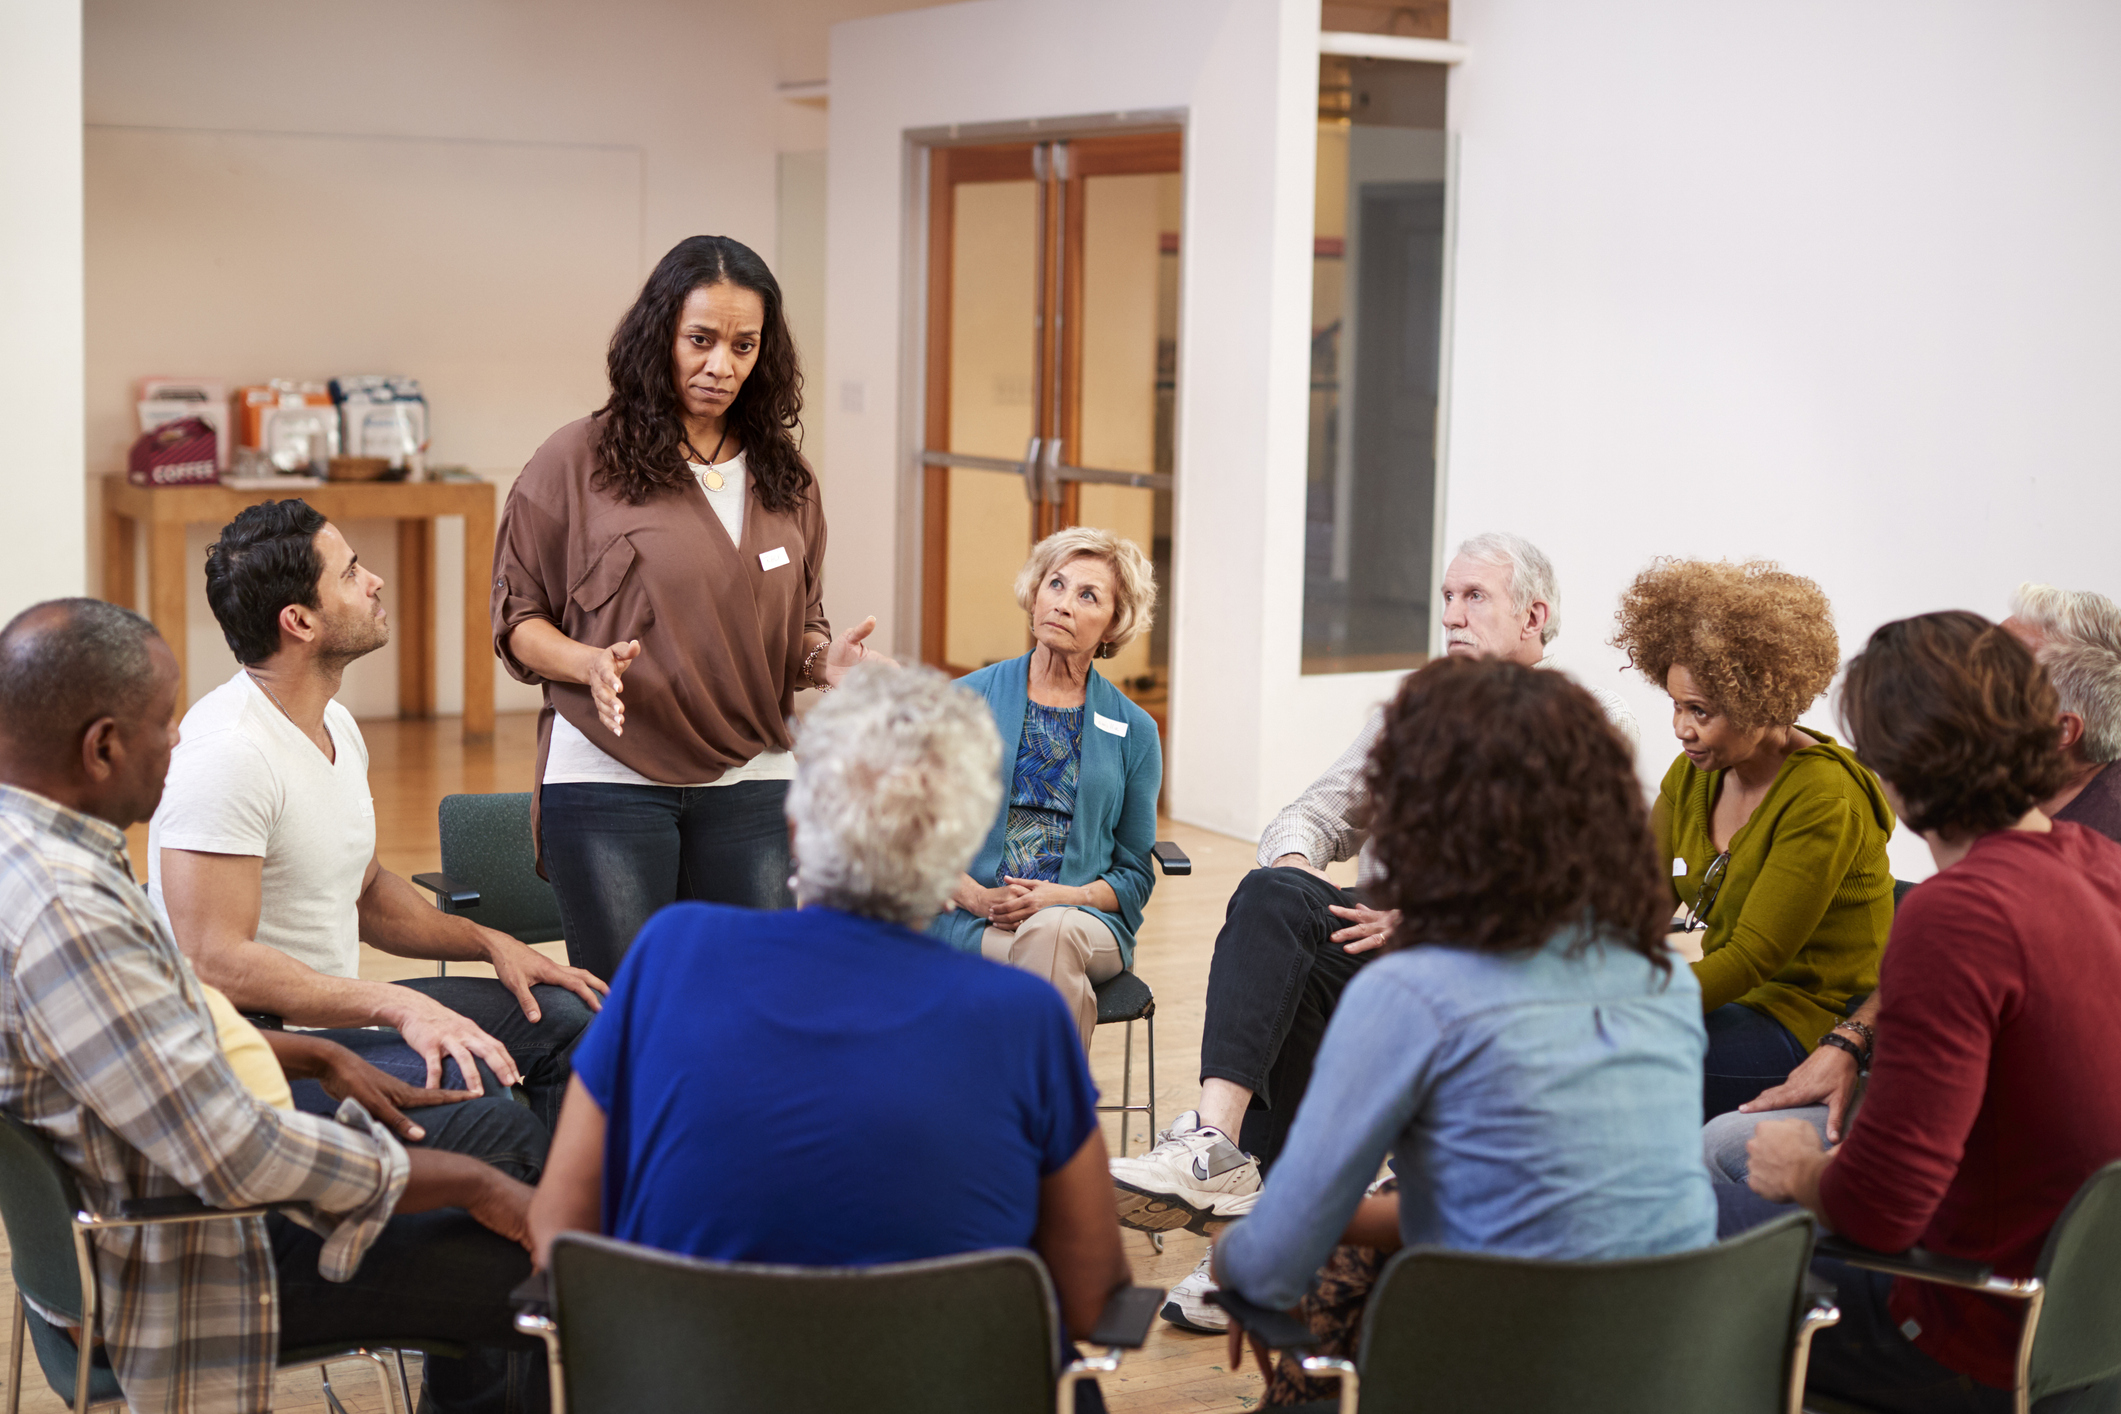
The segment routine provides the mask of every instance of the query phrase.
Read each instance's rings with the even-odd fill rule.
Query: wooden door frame
[[[1038,122],[972,125],[907,132],[906,139],[921,178],[912,206],[925,218],[916,235],[927,246],[907,268],[923,278],[916,366],[923,377],[919,434],[911,439],[920,507],[918,560],[913,577],[919,601],[919,658],[957,676],[972,669],[946,662],[949,469],[920,462],[921,451],[949,451],[954,188],[969,181],[1038,180],[1031,153],[1042,144],[1068,143],[1071,151],[1064,181],[1042,183],[1041,214],[1044,251],[1060,251],[1059,259],[1041,259],[1042,305],[1059,311],[1059,339],[1043,328],[1047,389],[1034,389],[1034,429],[1047,438],[1058,430],[1069,449],[1080,444],[1081,296],[1083,182],[1088,176],[1181,171],[1186,113],[1172,110]],[[1032,510],[1034,539],[1077,520],[1080,488],[1065,482],[1058,505],[1037,504]],[[1044,196],[1058,187],[1058,203]]]

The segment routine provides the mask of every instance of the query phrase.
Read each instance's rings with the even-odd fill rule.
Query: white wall
[[[832,37],[827,292],[827,370],[834,468],[827,507],[835,527],[829,569],[843,603],[858,585],[871,596],[851,610],[880,614],[886,640],[910,648],[916,625],[904,588],[913,565],[911,452],[918,432],[918,370],[906,364],[901,320],[912,294],[904,220],[907,129],[1171,108],[1187,110],[1173,585],[1165,608],[1174,622],[1172,726],[1165,760],[1174,814],[1249,835],[1306,766],[1287,763],[1322,741],[1329,759],[1374,691],[1367,682],[1298,680],[1306,376],[1318,0],[1085,0],[1065,6],[1022,0],[984,1],[836,25]]]
[[[1525,533],[1555,557],[1566,597],[1562,659],[1629,696],[1644,724],[1643,766],[1656,777],[1672,757],[1667,702],[1604,645],[1618,592],[1653,555],[1767,556],[1818,580],[1833,599],[1845,657],[1882,621],[1947,606],[2001,615],[2011,588],[2028,578],[2121,595],[2115,528],[2121,521],[2121,259],[2121,9],[2101,0],[2059,0],[2009,9],[1967,0],[1740,0],[1708,7],[1686,0],[1455,0],[1454,32],[1473,52],[1453,79],[1453,120],[1461,135],[1448,535],[1505,527]],[[1894,859],[1904,878],[1928,874],[1926,857],[1902,837]]]
[[[593,8],[556,0],[378,0],[356,12],[242,0],[90,0],[85,14],[88,193],[87,467],[92,476],[119,466],[131,437],[130,382],[142,374],[320,377],[355,371],[405,372],[426,379],[434,406],[434,462],[466,464],[505,483],[551,431],[602,402],[604,342],[643,277],[669,245],[697,232],[728,234],[770,255],[776,248],[777,153],[786,103],[774,91],[789,18],[740,0],[637,0]],[[449,528],[436,578],[444,649],[437,687],[442,711],[459,709],[460,530]],[[350,672],[345,699],[361,715],[395,712],[394,654],[387,650]],[[234,670],[195,583],[193,688]],[[384,522],[348,527],[387,578],[395,572],[394,539]],[[497,673],[496,700],[504,710],[536,705],[536,693]],[[74,455],[54,464],[81,466],[79,401],[73,403]],[[195,563],[209,530],[198,530],[188,552]]]
[[[0,494],[12,525],[36,530],[9,536],[0,559],[0,623],[39,599],[85,592],[84,493],[78,473],[82,457],[83,267],[82,263],[81,12],[78,0],[0,0],[0,372],[0,429],[5,429],[7,451],[0,459]]]

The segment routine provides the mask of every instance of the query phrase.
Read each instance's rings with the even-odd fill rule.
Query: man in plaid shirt
[[[541,1364],[512,1330],[507,1292],[528,1272],[524,1219],[528,1188],[461,1154],[406,1150],[351,1100],[335,1120],[274,1109],[251,1096],[225,1060],[198,981],[132,876],[122,829],[152,815],[176,735],[177,664],[147,621],[102,601],[75,599],[36,605],[0,630],[0,1104],[48,1137],[92,1206],[105,1212],[126,1199],[191,1193],[212,1207],[289,1204],[271,1217],[96,1231],[92,1236],[100,1291],[97,1332],[132,1410],[269,1410],[279,1348],[427,1335],[477,1348],[463,1360],[429,1360],[427,1396],[437,1409],[532,1410],[546,1407]]]

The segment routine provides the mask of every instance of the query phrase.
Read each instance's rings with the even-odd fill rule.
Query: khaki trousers
[[[989,925],[983,932],[981,950],[984,957],[1043,976],[1056,988],[1073,1012],[1086,1055],[1097,1018],[1094,985],[1110,979],[1123,969],[1118,943],[1109,929],[1094,913],[1078,908],[1059,906],[1040,909],[1013,932]]]

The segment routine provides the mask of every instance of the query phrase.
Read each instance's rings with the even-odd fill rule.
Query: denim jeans
[[[530,1109],[548,1133],[553,1129],[571,1072],[571,1052],[594,1013],[578,995],[560,986],[542,984],[532,989],[542,1014],[538,1023],[529,1022],[513,992],[492,978],[436,977],[399,981],[474,1022],[507,1049],[521,1073]],[[372,1065],[410,1084],[425,1085],[427,1062],[390,1028],[336,1028],[312,1033],[355,1051]],[[330,1113],[336,1106],[315,1082],[300,1082],[294,1087],[297,1108],[314,1113]],[[441,1088],[463,1088],[461,1071],[453,1058],[443,1057]],[[482,1065],[480,1069],[486,1096],[507,1101],[507,1092]]]
[[[702,788],[566,782],[541,788],[541,853],[556,894],[571,963],[609,981],[638,931],[656,911],[676,901],[708,901],[769,910],[789,907],[790,849],[783,807],[789,782],[773,779]]]
[[[1704,1158],[1714,1178],[1733,1184],[1745,1184],[1749,1173],[1748,1143],[1755,1129],[1764,1122],[1783,1120],[1802,1120],[1812,1124],[1825,1145],[1829,1109],[1824,1104],[1747,1114],[1731,1111],[1711,1119],[1702,1130]]]
[[[1787,1079],[1790,1072],[1807,1058],[1807,1049],[1783,1025],[1766,1014],[1735,1002],[1708,1011],[1704,1019],[1709,1045],[1705,1061],[1703,1114],[1704,1122],[1734,1110]]]
[[[286,1350],[341,1342],[367,1341],[386,1346],[423,1337],[473,1347],[465,1358],[425,1360],[422,1409],[444,1414],[539,1414],[550,1407],[543,1343],[514,1331],[511,1292],[531,1271],[526,1249],[488,1230],[460,1209],[440,1209],[392,1218],[347,1283],[324,1281],[317,1269],[321,1238],[278,1214],[267,1216],[281,1301],[281,1349]]]
[[[1222,1078],[1248,1088],[1254,1095],[1237,1142],[1267,1169],[1278,1156],[1310,1080],[1318,1049],[1335,1006],[1352,978],[1376,953],[1350,955],[1329,936],[1349,924],[1328,911],[1332,905],[1355,906],[1358,896],[1296,867],[1269,867],[1250,871],[1232,895],[1211,961],[1201,1055],[1201,1079]]]

